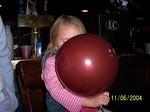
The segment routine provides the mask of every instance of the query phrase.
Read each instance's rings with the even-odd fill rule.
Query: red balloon
[[[75,36],[66,42],[65,42],[63,46],[61,47],[56,56],[56,72],[59,79],[64,86],[66,88],[70,91],[78,95],[83,96],[92,96],[109,89],[115,79],[118,69],[118,59],[116,55],[115,51],[111,44],[102,37],[97,36],[99,35],[91,34],[83,34]]]

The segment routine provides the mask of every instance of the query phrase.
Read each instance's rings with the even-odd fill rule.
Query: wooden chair
[[[41,78],[41,60],[23,60],[18,63],[16,67],[16,77],[18,84],[19,89],[22,101],[24,110],[26,112],[43,112],[45,111],[44,94],[45,87],[43,82]]]

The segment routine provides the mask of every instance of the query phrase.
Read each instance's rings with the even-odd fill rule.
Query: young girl
[[[77,18],[73,16],[62,15],[57,19],[51,28],[50,33],[50,38],[51,40],[49,44],[45,54],[43,58],[43,65],[42,74],[41,76],[44,81],[46,87],[49,93],[49,98],[54,98],[54,100],[63,106],[66,110],[67,111],[74,112],[79,112],[81,111],[83,107],[100,107],[103,105],[107,105],[109,102],[109,94],[108,92],[100,93],[99,95],[91,97],[86,97],[78,96],[70,92],[63,87],[58,78],[55,71],[55,56],[57,52],[58,49],[69,39],[79,34],[83,34],[86,33],[86,30],[82,22]],[[53,112],[60,112],[60,111],[53,109],[55,110],[50,110]],[[62,112],[66,111],[65,110],[62,110]],[[58,106],[57,110],[59,108]]]

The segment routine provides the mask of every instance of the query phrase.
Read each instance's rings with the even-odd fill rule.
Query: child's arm
[[[42,78],[44,81],[47,89],[53,98],[62,105],[68,110],[72,112],[79,112],[81,110],[82,106],[87,107],[98,107],[103,105],[107,105],[109,101],[109,93],[107,92],[101,93],[96,96],[91,97],[87,98],[75,95],[70,92],[63,87],[57,77],[55,70],[55,57],[49,57],[51,58],[47,59],[45,67],[42,72]]]
[[[77,96],[71,93],[64,88],[61,84],[57,77],[55,70],[55,57],[49,57],[51,58],[47,59],[45,67],[42,72],[42,78],[44,81],[47,89],[53,98],[62,105],[68,110],[72,112],[79,112],[81,110],[83,102],[84,102],[85,98],[83,97]]]

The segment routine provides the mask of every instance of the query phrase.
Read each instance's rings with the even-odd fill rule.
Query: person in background
[[[84,112],[86,111],[82,111],[82,109],[87,107],[87,112],[92,108],[98,107],[100,108],[104,105],[106,106],[109,102],[110,98],[109,97],[109,92],[104,92],[99,94],[99,95],[91,97],[86,97],[78,96],[70,92],[66,89],[63,86],[59,80],[56,74],[55,67],[55,55],[56,55],[59,48],[69,39],[77,35],[86,33],[86,30],[82,22],[77,17],[68,15],[63,15],[58,18],[57,19],[52,26],[50,32],[50,43],[49,43],[46,51],[42,61],[42,72],[41,77],[44,82],[47,89],[48,93],[46,94],[49,101],[49,104],[47,104],[48,110],[48,111],[53,112],[62,112],[66,111],[75,112]],[[98,110],[101,111],[101,110],[102,109]]]
[[[1,16],[0,17],[0,112],[15,112],[16,108],[17,110],[18,105],[18,101],[16,96],[15,93],[14,79],[13,72],[13,67],[11,61],[11,57],[12,59],[10,51],[8,47],[7,39],[5,29]]]

